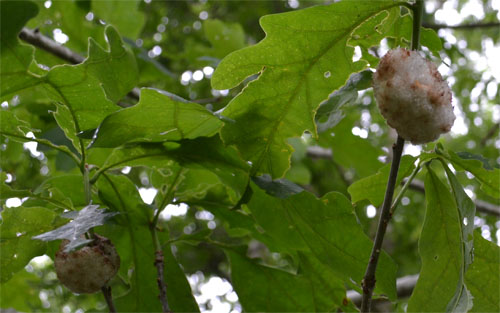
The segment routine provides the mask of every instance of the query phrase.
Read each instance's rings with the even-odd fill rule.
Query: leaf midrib
[[[251,174],[255,174],[261,166],[265,157],[268,153],[272,142],[273,142],[280,124],[292,106],[292,104],[298,94],[298,90],[302,85],[313,66],[330,50],[337,44],[339,43],[342,38],[346,37],[362,24],[368,19],[375,16],[381,12],[396,6],[399,6],[399,2],[380,9],[368,15],[357,23],[347,28],[345,32],[331,40],[331,43],[327,45],[325,49],[319,53],[316,57],[312,58],[309,66],[305,69],[292,93],[289,101],[284,104],[282,112],[270,131],[269,139],[266,143],[264,149],[261,153],[255,165],[254,169]],[[270,158],[268,166],[272,174],[272,160]],[[314,134],[317,134],[317,126],[314,124]],[[316,115],[317,108],[313,110],[313,115]],[[315,104],[308,104],[309,108]]]

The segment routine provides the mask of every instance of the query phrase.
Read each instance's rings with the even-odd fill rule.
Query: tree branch
[[[391,208],[397,175],[401,158],[404,145],[404,140],[402,137],[398,136],[396,144],[393,147],[393,158],[385,195],[384,201],[374,242],[367,268],[362,283],[363,292],[362,299],[361,312],[370,312],[372,296],[376,281],[375,276],[376,269],[381,251],[383,241],[389,221],[391,217]]]
[[[418,274],[414,275],[411,275],[398,278],[396,283],[397,289],[397,295],[399,299],[406,298],[410,296],[415,286],[418,279]],[[359,307],[362,301],[362,295],[357,292],[353,290],[348,290],[346,295],[353,303]]]
[[[500,217],[500,207],[490,203],[480,200],[475,200],[474,202],[476,206],[477,211],[487,214],[495,216]],[[417,191],[424,193],[425,193],[424,183],[421,181],[417,180],[413,180],[410,185],[410,188]]]
[[[59,44],[51,39],[43,35],[37,30],[34,31],[24,27],[19,34],[19,38],[26,42],[31,44],[52,54],[57,56],[62,59],[70,63],[74,64],[78,64],[83,62],[85,58],[79,54],[74,52],[68,48]]]
[[[172,312],[169,307],[166,293],[167,289],[166,283],[164,279],[164,261],[163,248],[158,238],[157,229],[157,224],[159,219],[159,215],[165,207],[173,201],[175,193],[179,179],[182,175],[184,169],[180,169],[177,173],[172,183],[169,187],[167,192],[155,214],[150,224],[150,229],[153,241],[155,248],[155,261],[154,263],[157,269],[157,281],[159,292],[159,298],[162,305],[162,310],[164,313],[168,313]],[[166,247],[167,249],[170,247]]]
[[[167,287],[164,278],[164,257],[161,245],[158,238],[156,229],[156,225],[150,224],[154,244],[155,246],[155,259],[154,264],[157,269],[157,283],[159,291],[159,298],[162,305],[162,313],[170,313],[172,312],[169,307],[166,293]]]
[[[498,22],[492,22],[488,23],[479,23],[471,24],[453,25],[437,24],[423,23],[422,26],[426,28],[435,29],[433,30],[446,29],[456,29],[469,30],[479,28],[486,28],[499,27],[500,23]]]
[[[500,123],[495,123],[488,131],[486,135],[482,138],[480,144],[482,145],[480,146],[485,146],[487,141],[491,138],[494,137],[495,133],[500,129]]]
[[[324,148],[319,146],[312,146],[307,148],[306,155],[313,159],[326,159],[331,160],[333,155],[332,150],[328,148]],[[474,201],[477,211],[482,213],[496,216],[500,217],[500,207],[485,201],[479,200]],[[424,183],[420,181],[415,179],[410,184],[409,188],[415,191],[424,193]],[[406,181],[404,179],[404,184]]]
[[[112,298],[111,287],[106,285],[102,287],[101,290],[103,294],[107,304],[110,311],[110,313],[116,313],[116,309],[113,302]]]

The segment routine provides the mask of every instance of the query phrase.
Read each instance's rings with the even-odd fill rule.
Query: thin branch
[[[313,159],[325,159],[332,160],[332,150],[328,148],[324,148],[319,146],[312,146],[307,148],[307,156]],[[474,201],[477,211],[482,213],[496,216],[500,216],[500,207],[485,201],[479,200],[478,199]],[[419,192],[425,193],[423,182],[416,180],[412,180],[408,188]],[[406,183],[407,179],[403,181]],[[349,182],[348,185],[352,183],[353,182]]]
[[[166,283],[164,279],[164,257],[162,247],[159,240],[157,232],[157,224],[159,219],[159,215],[166,206],[173,201],[178,182],[181,175],[182,175],[183,169],[180,169],[177,173],[173,181],[169,187],[165,196],[162,201],[153,218],[150,224],[150,230],[155,248],[155,261],[154,263],[157,269],[157,281],[159,292],[159,298],[162,305],[162,312],[167,313],[172,312],[169,307],[167,297],[167,287]]]
[[[476,199],[474,202],[476,206],[477,211],[487,214],[495,216],[500,217],[500,207],[490,203],[480,200]],[[425,193],[424,183],[419,180],[415,180],[410,184],[410,188],[417,191],[424,193]]]
[[[153,153],[149,154],[146,154],[138,156],[136,156],[121,160],[121,161],[113,163],[98,169],[96,172],[90,180],[90,184],[94,184],[103,173],[112,168],[116,167],[121,164],[127,163],[127,162],[150,157],[161,156],[165,155],[162,153]]]
[[[404,145],[404,140],[402,137],[398,136],[396,144],[393,147],[393,158],[385,195],[384,202],[382,208],[373,246],[366,271],[362,283],[363,294],[362,299],[361,312],[370,312],[372,296],[376,281],[375,276],[376,269],[381,251],[383,241],[389,221],[391,217],[391,212],[390,212],[396,181],[398,171]]]
[[[424,9],[424,0],[416,0],[416,1],[413,5],[412,3],[413,19],[412,38],[411,45],[411,49],[414,50],[418,50],[420,45],[420,33],[422,21],[422,17]]]
[[[177,173],[171,185],[162,201],[159,208],[158,208],[152,221],[151,224],[156,228],[160,214],[166,206],[168,204],[172,203],[179,180],[185,169],[181,168]]]
[[[34,31],[25,27],[24,27],[19,34],[19,38],[26,42],[31,44],[52,54],[57,56],[62,59],[70,63],[74,64],[78,64],[83,62],[85,58],[79,54],[74,52],[68,48],[59,44],[51,39],[43,35],[37,30]]]
[[[107,285],[106,285],[101,288],[101,290],[103,295],[105,299],[107,304],[110,311],[110,313],[116,313],[116,309],[113,302],[112,296],[111,287]]]
[[[402,277],[397,279],[396,283],[397,295],[398,299],[402,299],[406,298],[410,296],[415,286],[418,279],[418,274],[412,275]],[[357,292],[353,290],[348,290],[346,295],[355,305],[360,306],[362,301],[362,295]]]
[[[437,24],[423,23],[422,26],[426,28],[435,29],[433,30],[446,29],[455,29],[470,30],[480,28],[488,28],[499,27],[500,23],[498,22],[492,22],[488,23],[479,23],[469,24],[455,25]]]
[[[211,98],[201,99],[193,100],[193,102],[200,104],[204,104],[215,103],[219,102],[224,98],[220,97],[213,97],[215,98]]]
[[[422,167],[422,162],[419,162],[418,164],[404,184],[402,188],[396,197],[390,209],[390,213],[391,217],[393,215],[395,210],[399,204],[405,193],[418,173]]]
[[[500,128],[500,123],[495,123],[488,131],[486,135],[482,138],[481,143],[480,141],[481,146],[485,146],[487,141],[495,135],[496,133]]]
[[[164,279],[164,270],[163,272],[164,264],[164,257],[161,244],[160,243],[157,235],[156,226],[152,224],[150,226],[154,244],[155,246],[155,259],[154,264],[157,269],[157,281],[159,292],[159,298],[162,305],[162,313],[170,313],[172,312],[169,307],[166,293],[167,289],[167,286]]]
[[[73,51],[66,47],[61,45],[49,38],[45,36],[38,31],[34,30],[24,27],[19,34],[19,38],[24,41],[50,53],[72,64],[78,64],[82,63],[85,59],[83,56]],[[139,98],[140,92],[140,88],[134,87],[128,94],[128,96],[136,100],[140,99]]]

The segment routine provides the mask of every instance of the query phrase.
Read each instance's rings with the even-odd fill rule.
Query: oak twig
[[[500,207],[490,203],[477,199],[474,201],[476,208],[476,210],[482,213],[495,216],[500,217]],[[416,191],[420,192],[425,193],[425,189],[424,184],[422,181],[418,180],[413,180],[410,185],[410,188]]]
[[[435,30],[447,28],[445,29],[453,29],[470,30],[480,28],[488,28],[499,27],[500,23],[498,22],[491,22],[489,23],[481,23],[467,24],[455,25],[437,24],[423,23],[422,26],[426,28],[434,29]]]
[[[404,145],[404,140],[399,134],[396,143],[393,147],[393,158],[383,204],[377,229],[371,253],[362,283],[362,291],[363,289],[361,308],[361,313],[370,312],[373,291],[375,287],[376,279],[375,275],[379,257],[381,252],[383,240],[390,220],[392,215],[392,201],[400,163]],[[411,7],[413,14],[413,23],[411,49],[417,51],[419,47],[420,31],[424,4],[424,0],[417,0]]]
[[[110,313],[116,313],[116,309],[113,302],[112,298],[111,287],[107,285],[106,285],[102,287],[101,290],[103,294],[107,304],[110,311]]]
[[[35,29],[35,31],[24,27],[19,34],[19,38],[26,42],[31,44],[52,54],[70,63],[74,64],[78,64],[83,62],[85,58],[79,54],[73,51],[66,47],[61,45],[49,38],[45,36]]]
[[[371,300],[376,281],[375,276],[376,269],[381,251],[383,241],[388,224],[391,217],[391,208],[398,170],[404,145],[404,139],[398,135],[397,143],[393,145],[393,158],[385,196],[373,246],[366,271],[362,283],[363,294],[362,299],[361,312],[370,312]]]
[[[157,236],[156,229],[151,228],[154,243],[156,248],[155,255],[155,259],[154,264],[157,269],[157,283],[159,291],[159,298],[162,305],[162,313],[171,313],[172,311],[170,310],[167,298],[167,287],[164,278],[164,269],[163,271],[164,263],[164,257],[162,249]],[[151,227],[155,227],[152,224]]]
[[[496,132],[500,129],[500,123],[495,123],[488,131],[486,135],[482,138],[480,144],[482,145],[480,146],[485,146],[487,141],[495,136]]]
[[[163,199],[152,220],[150,223],[150,229],[153,241],[155,248],[155,259],[154,264],[157,269],[157,281],[159,292],[159,298],[162,305],[162,312],[167,313],[173,312],[170,310],[167,298],[167,285],[164,279],[164,261],[163,248],[158,238],[157,229],[157,225],[161,211],[169,204],[173,201],[178,182],[183,172],[181,168],[177,173],[164,198]]]
[[[331,160],[333,154],[331,149],[318,146],[312,146],[307,148],[306,155],[313,159],[326,159]],[[500,217],[500,207],[496,205],[492,204],[488,202],[476,199],[474,202],[476,206],[477,211],[482,213],[496,216]],[[410,182],[409,189],[423,193],[424,193],[424,189],[423,182],[419,180],[415,179]],[[343,178],[349,186],[353,181],[347,180],[344,176]],[[403,181],[406,183],[407,179]]]
[[[418,279],[418,274],[414,275],[411,275],[398,278],[396,282],[396,287],[398,299],[402,299],[406,298],[410,296],[415,286]],[[351,301],[356,305],[360,307],[362,300],[362,295],[356,291],[352,290],[348,290],[346,296]],[[376,304],[373,305],[376,306]]]

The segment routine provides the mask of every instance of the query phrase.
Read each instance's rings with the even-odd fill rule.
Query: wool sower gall
[[[61,283],[76,293],[92,293],[100,291],[103,286],[117,273],[120,265],[120,259],[114,246],[109,239],[96,235],[93,243],[79,250],[68,253],[64,252],[64,248],[68,244],[68,240],[63,240],[55,258],[55,265],[57,276]]]
[[[451,102],[452,98],[451,90],[438,71],[436,65],[423,57],[417,52],[401,48],[397,48],[388,52],[381,60],[373,79],[374,94],[381,113],[387,121],[388,125],[396,129],[399,135],[406,140],[410,141],[414,144],[422,144],[436,140],[441,134],[450,131],[455,119]]]

